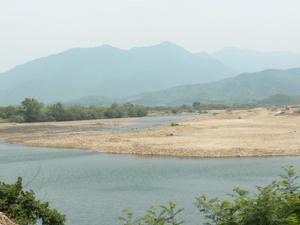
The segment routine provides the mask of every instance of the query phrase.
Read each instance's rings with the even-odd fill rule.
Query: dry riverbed
[[[29,124],[0,124],[0,141],[31,146],[39,146],[48,147],[89,149],[101,152],[129,154],[150,155],[162,155],[186,157],[235,157],[258,156],[269,156],[300,155],[300,115],[295,115],[273,116],[274,112],[264,109],[252,109],[254,110],[224,111],[211,111],[208,116],[197,116],[196,118],[182,122],[178,122],[177,126],[166,125],[157,127],[135,130],[119,131],[103,130],[100,126],[107,125],[124,125],[133,123],[135,119],[96,120],[90,121],[62,122],[56,122]]]

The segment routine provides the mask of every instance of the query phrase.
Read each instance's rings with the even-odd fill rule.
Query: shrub
[[[201,213],[203,213],[211,225],[289,225],[293,225],[300,224],[300,196],[299,187],[296,182],[297,177],[293,167],[285,167],[285,175],[281,175],[281,180],[272,182],[271,184],[264,187],[257,187],[257,193],[251,196],[248,191],[243,190],[238,187],[234,188],[234,194],[230,196],[234,199],[232,201],[215,199],[208,200],[205,195],[198,197],[195,204]]]
[[[201,214],[204,215],[206,221],[204,225],[300,225],[300,188],[297,182],[298,177],[293,167],[284,168],[285,173],[282,175],[280,180],[275,180],[269,185],[262,187],[257,187],[257,192],[252,195],[249,192],[238,187],[234,188],[234,193],[230,196],[231,200],[221,200],[217,198],[209,199],[204,195],[202,195],[196,198],[195,205]],[[130,211],[126,210],[122,213],[126,215],[119,218],[121,220],[123,225],[173,225],[184,224],[178,217],[178,215],[183,209],[176,209],[176,204],[170,202],[168,206],[159,206],[160,211],[154,210],[152,208],[143,216],[133,220],[133,215]]]
[[[123,209],[123,215],[117,218],[124,223],[124,225],[179,225],[185,223],[182,221],[177,219],[177,215],[181,213],[184,209],[176,209],[176,203],[172,202],[168,202],[170,203],[166,206],[152,207],[148,210],[147,211],[145,215],[137,219],[133,219],[133,214],[127,209]]]
[[[19,115],[14,115],[8,118],[8,122],[23,123],[25,120],[23,116]]]
[[[36,199],[35,195],[33,191],[25,191],[22,184],[22,178],[20,176],[15,184],[7,184],[3,182],[0,182],[0,212],[4,213],[12,220],[16,223],[23,225],[33,225],[40,221],[41,221],[43,225],[64,225],[66,220],[64,215],[60,213],[55,209],[50,209],[48,202],[44,202]]]

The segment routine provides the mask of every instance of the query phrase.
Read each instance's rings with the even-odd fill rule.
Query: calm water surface
[[[284,165],[293,165],[300,169],[300,157],[229,159],[210,159],[200,160],[165,158],[141,158],[133,156],[125,156],[96,153],[87,151],[54,149],[25,147],[5,144],[0,144],[0,180],[8,182],[14,182],[17,176],[22,176],[27,187],[35,190],[40,198],[50,201],[51,205],[57,208],[66,214],[70,225],[110,225],[119,224],[115,218],[119,215],[121,210],[126,207],[139,214],[151,205],[165,203],[169,200],[175,200],[179,206],[185,208],[185,219],[188,224],[199,224],[199,214],[192,204],[195,197],[204,192],[212,197],[217,196],[221,197],[230,191],[237,183],[242,187],[252,189],[253,185],[265,184],[269,182],[281,173],[280,167]]]
[[[116,124],[114,125],[107,125],[101,126],[101,129],[106,129],[120,131],[125,131],[135,129],[149,128],[162,125],[166,125],[171,123],[173,122],[177,122],[189,120],[206,116],[205,114],[190,114],[174,115],[170,114],[172,115],[156,116],[149,116],[137,118],[131,123],[124,125],[120,125]]]

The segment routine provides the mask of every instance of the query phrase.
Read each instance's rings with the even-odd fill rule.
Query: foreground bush
[[[33,191],[25,191],[22,184],[22,180],[23,179],[19,178],[15,184],[7,184],[0,181],[0,212],[2,212],[7,216],[14,222],[20,225],[33,225],[40,221],[44,225],[61,225],[65,224],[65,216],[60,213],[56,210],[50,208],[48,203],[36,199],[35,195]]]
[[[281,175],[279,180],[275,180],[269,185],[262,187],[257,187],[257,192],[251,195],[248,191],[243,190],[238,187],[234,188],[234,193],[230,196],[230,200],[209,199],[204,195],[202,195],[196,199],[195,206],[204,217],[206,222],[201,224],[208,225],[300,225],[300,188],[297,182],[298,177],[293,167],[284,168],[285,174]],[[124,215],[119,218],[123,225],[175,225],[184,224],[179,215],[184,209],[176,209],[176,203],[170,202],[168,206],[162,206],[148,210],[144,216],[134,219],[133,214],[129,211],[127,209],[123,211]]]

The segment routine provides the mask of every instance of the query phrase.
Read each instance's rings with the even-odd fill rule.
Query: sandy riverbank
[[[205,117],[201,117],[188,121],[178,123],[178,127],[169,125],[138,130],[114,132],[99,129],[99,125],[108,124],[127,124],[133,122],[134,119],[101,120],[68,122],[58,123],[54,122],[50,123],[24,124],[0,124],[0,141],[15,143],[32,146],[90,149],[101,152],[129,154],[152,155],[160,155],[194,157],[236,157],[259,156],[267,156],[300,155],[300,115],[274,116],[274,112],[264,109],[256,109],[252,110],[244,110],[228,112],[224,111],[218,111],[217,114]]]

